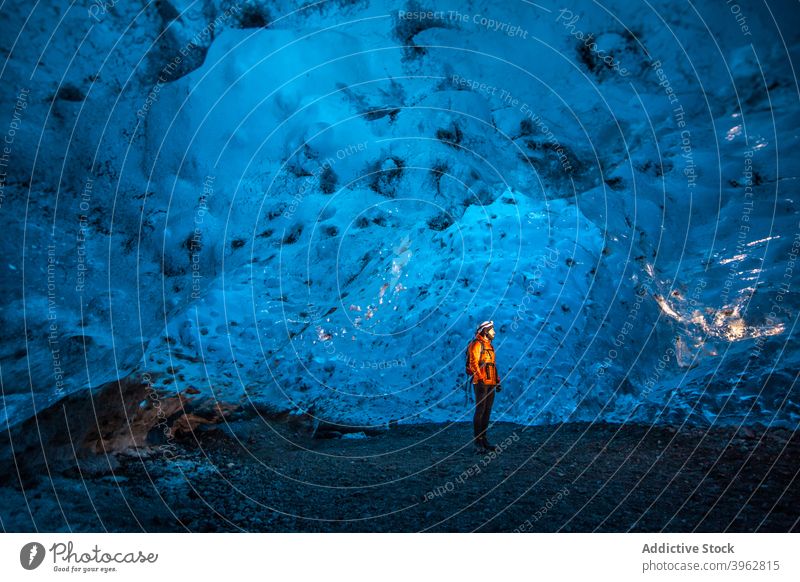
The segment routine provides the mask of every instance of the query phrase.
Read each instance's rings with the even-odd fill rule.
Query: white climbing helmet
[[[478,327],[477,326],[476,333],[481,333],[486,330],[490,328],[494,327],[493,321],[490,320],[482,322]]]

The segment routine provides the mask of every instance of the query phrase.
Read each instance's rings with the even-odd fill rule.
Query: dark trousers
[[[495,394],[495,387],[492,385],[487,385],[479,382],[474,384],[475,396],[475,411],[473,421],[474,436],[476,441],[484,439],[489,422],[490,416]]]

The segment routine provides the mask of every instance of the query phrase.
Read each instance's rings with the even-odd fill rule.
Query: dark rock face
[[[0,436],[0,460],[3,470],[0,485],[25,488],[34,484],[47,474],[89,477],[111,473],[120,467],[119,457],[143,454],[156,454],[169,458],[174,455],[180,441],[191,438],[197,426],[218,423],[239,407],[194,396],[197,390],[172,395],[156,391],[149,376],[145,379],[131,377],[104,385],[90,393],[82,391],[71,394]]]

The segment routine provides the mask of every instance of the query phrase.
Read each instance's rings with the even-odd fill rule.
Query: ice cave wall
[[[797,167],[798,87],[792,66],[799,34],[788,27],[791,2],[749,12],[747,36],[725,3],[612,2],[566,6],[517,2],[453,2],[420,19],[425,4],[380,2],[194,2],[184,1],[60,7],[15,5],[2,10],[5,118],[17,121],[3,194],[2,419],[14,425],[66,396],[130,376],[145,377],[164,395],[196,391],[224,402],[249,402],[353,424],[465,419],[463,350],[477,321],[495,319],[499,363],[506,387],[496,417],[528,424],[572,420],[796,424],[800,410],[794,388],[798,359],[794,343],[798,274],[789,264],[798,247]]]

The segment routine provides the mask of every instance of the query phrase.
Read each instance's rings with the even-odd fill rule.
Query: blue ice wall
[[[190,390],[228,402],[252,403],[348,423],[422,422],[465,419],[463,351],[478,321],[495,320],[498,360],[505,390],[495,406],[496,418],[527,423],[593,420],[657,422],[798,424],[796,329],[800,216],[797,197],[798,35],[791,1],[748,6],[721,2],[436,2],[232,2],[171,1],[3,6],[2,131],[6,137],[2,207],[2,421],[13,425],[67,395],[135,374],[166,394]]]

